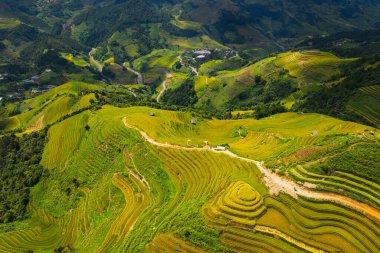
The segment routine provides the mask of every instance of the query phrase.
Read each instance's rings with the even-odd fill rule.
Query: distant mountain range
[[[275,0],[264,1],[254,0],[245,0],[241,1],[223,0],[166,1],[132,0],[75,0],[64,1],[60,0],[50,1],[41,0],[27,1],[14,1],[6,0],[1,3],[0,15],[6,17],[16,17],[28,24],[42,28],[56,35],[61,34],[70,36],[92,46],[102,42],[117,32],[131,27],[156,23],[169,24],[173,16],[177,15],[182,20],[196,22],[199,26],[186,28],[209,36],[221,43],[238,48],[258,47],[273,50],[277,50],[291,46],[298,41],[308,36],[320,36],[344,31],[365,30],[380,28],[380,1],[371,0],[309,0],[305,1]]]
[[[289,108],[318,112],[371,124],[378,125],[376,112],[354,113],[345,111],[348,105],[360,88],[378,84],[377,66],[378,56],[363,59],[361,64],[350,64],[343,58],[368,57],[380,53],[380,2],[367,0],[348,1],[344,0],[270,0],[266,1],[250,0],[237,1],[227,0],[190,1],[166,0],[153,1],[145,0],[22,0],[18,1],[4,0],[0,3],[0,75],[0,95],[30,88],[19,86],[25,80],[50,68],[54,74],[44,80],[45,85],[59,85],[73,79],[92,83],[96,80],[107,80],[123,84],[133,82],[133,74],[120,71],[127,64],[141,72],[152,95],[165,77],[167,71],[189,71],[181,64],[175,63],[184,52],[198,48],[234,50],[235,60],[200,62],[197,77],[173,78],[175,84],[162,97],[163,102],[180,105],[192,105],[209,110],[229,111],[234,109],[256,107],[265,111],[262,116],[282,111],[284,103]],[[284,51],[314,50],[331,52],[341,58],[317,52],[291,53],[275,58],[266,58],[272,54]],[[96,48],[92,54],[104,67],[101,74],[89,66],[92,60],[87,57],[92,48]],[[294,71],[290,65],[291,61],[306,61],[296,68],[300,73]],[[359,100],[368,102],[367,93],[363,92]],[[351,82],[355,77],[364,75],[363,79]],[[345,87],[330,88],[344,82]],[[367,120],[367,113],[377,120]],[[376,108],[377,100],[368,107]],[[68,63],[67,58],[75,64]]]

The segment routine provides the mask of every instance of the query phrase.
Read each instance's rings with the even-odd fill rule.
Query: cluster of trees
[[[126,28],[142,24],[157,23],[162,22],[168,18],[154,5],[145,0],[126,0],[124,1],[115,1],[111,4],[100,6],[102,5],[94,4],[83,10],[80,14],[75,17],[74,21],[75,27],[81,27],[81,34],[86,34],[86,36],[80,38],[82,43],[92,46],[95,46],[101,43],[106,38],[110,36],[117,31],[122,31]]]
[[[0,138],[0,221],[1,223],[21,220],[27,217],[27,206],[29,199],[30,188],[38,182],[42,174],[43,170],[42,166],[39,164],[42,156],[42,154],[46,139],[46,131],[42,131],[19,137],[14,136],[16,135],[7,135]]]
[[[183,106],[190,106],[194,105],[197,101],[197,96],[194,87],[194,80],[191,78],[185,81],[182,85],[174,89],[170,89],[165,92],[162,98],[162,101],[171,104]]]
[[[184,37],[193,37],[199,35],[199,32],[198,32],[194,30],[186,29],[182,29],[176,26],[171,23],[164,23],[163,25],[163,29],[169,33],[175,36]]]
[[[304,48],[317,48],[323,51],[329,51],[340,56],[347,57],[358,57],[369,56],[380,53],[380,29],[376,30],[362,30],[348,31],[339,33],[324,37],[308,39],[300,43],[297,47]]]
[[[337,85],[330,88],[323,88],[305,95],[300,102],[294,105],[293,110],[300,110],[308,112],[316,112],[329,115],[347,120],[357,121],[366,124],[373,124],[365,119],[351,112],[346,109],[346,103],[355,93],[357,88],[374,85],[379,85],[380,81],[380,65],[369,68],[365,67],[376,62],[380,61],[380,55],[377,55],[369,57],[363,58],[357,61],[344,65],[341,70],[342,74],[336,77],[338,79],[344,77],[343,81]]]
[[[291,94],[296,91],[296,89],[289,79],[285,78],[270,80],[265,80],[260,75],[255,76],[254,85],[251,85],[249,90],[241,93],[237,98],[226,105],[227,109],[231,111],[241,109],[244,107],[244,109],[250,109],[256,111],[253,114],[255,118],[261,118],[269,116],[278,113],[284,112],[287,110],[281,105],[281,100],[287,97]]]
[[[378,183],[380,183],[379,175],[380,171],[380,158],[378,155],[380,151],[380,144],[376,143],[366,143],[362,145],[358,145],[351,149],[332,157],[320,165],[313,169],[319,171],[320,171],[327,175],[333,175],[335,171],[343,171],[354,174],[372,181]]]

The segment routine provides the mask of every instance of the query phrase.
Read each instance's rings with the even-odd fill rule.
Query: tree
[[[2,121],[8,116],[7,109],[3,106],[0,105],[0,121]]]

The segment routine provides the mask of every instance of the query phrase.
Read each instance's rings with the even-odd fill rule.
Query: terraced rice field
[[[267,81],[278,77],[283,69],[274,64],[275,57],[269,57],[265,59],[246,67],[243,67],[236,70],[230,70],[218,71],[215,76],[210,77],[205,74],[202,74],[195,79],[195,89],[197,93],[197,97],[199,98],[198,104],[202,104],[209,100],[215,108],[219,108],[229,101],[230,101],[236,98],[241,94],[248,91],[253,83],[254,85],[254,78],[258,75]],[[204,71],[201,66],[201,71]]]
[[[380,246],[378,240],[374,239],[378,236],[379,231],[379,227],[358,213],[352,212],[344,208],[330,203],[322,202],[318,202],[301,199],[295,200],[287,196],[281,196],[277,200],[270,198],[265,199],[265,203],[268,208],[268,212],[257,221],[256,224],[274,228],[287,234],[297,240],[299,239],[309,245],[324,251],[333,252],[339,251],[348,252],[377,252]],[[366,231],[364,234],[359,231]]]
[[[46,169],[40,183],[33,188],[30,207],[33,216],[9,231],[0,233],[0,252],[23,252],[30,250],[37,252],[51,252],[57,249],[80,252],[306,252],[380,252],[379,234],[380,228],[377,222],[355,211],[331,202],[294,198],[288,195],[270,196],[259,169],[252,163],[223,154],[204,149],[191,150],[162,145],[158,146],[145,141],[139,132],[124,125],[123,120],[145,131],[152,138],[163,143],[167,142],[184,146],[202,145],[205,137],[214,143],[229,142],[245,156],[254,154],[250,145],[256,145],[258,154],[262,151],[262,157],[271,157],[291,145],[283,139],[300,129],[291,143],[309,146],[336,133],[348,133],[364,130],[365,126],[336,120],[318,115],[281,114],[273,118],[258,120],[220,121],[198,119],[196,126],[188,123],[192,117],[188,113],[157,110],[145,107],[137,107],[124,109],[108,106],[96,112],[87,111],[54,125],[49,131],[49,140],[43,155],[42,163]],[[243,138],[236,134],[240,126],[252,132],[247,145],[239,143]],[[253,144],[264,140],[270,145],[272,137],[282,147],[270,152],[265,150],[271,146]],[[310,136],[311,129],[318,130],[319,136]],[[155,111],[156,117],[149,117],[149,111]],[[375,189],[372,185],[367,184],[362,188]]]
[[[205,48],[211,48],[209,49],[219,48],[226,49],[227,47],[210,38],[210,37],[206,35],[202,35],[201,37],[190,37],[192,38],[184,37],[172,37],[168,39],[168,44],[170,45],[177,46],[183,49]]]
[[[148,244],[146,248],[147,248],[148,252],[156,253],[163,252],[177,252],[186,253],[184,252],[193,253],[204,253],[211,252],[195,246],[183,240],[177,236],[171,233],[167,233],[165,234],[161,234],[155,238],[152,242]]]
[[[205,140],[210,145],[215,146],[223,144],[229,144],[231,150],[243,156],[247,156],[259,160],[269,160],[280,156],[284,156],[306,147],[317,145],[317,141],[330,136],[332,141],[335,135],[341,135],[363,133],[365,130],[374,129],[363,125],[343,121],[317,114],[309,114],[299,115],[295,113],[287,113],[276,115],[272,117],[259,120],[248,119],[234,120],[205,120],[199,119],[196,126],[189,123],[192,117],[188,114],[179,112],[170,112],[141,107],[136,107],[128,110],[126,121],[147,133],[152,138],[158,141],[185,146],[194,146],[201,147],[205,146]],[[238,134],[240,129],[246,129],[249,134],[243,138]],[[156,117],[150,117],[148,113],[152,111],[156,113]],[[316,135],[312,134],[315,131]]]
[[[216,224],[223,224],[236,223],[245,227],[254,227],[256,223],[256,218],[265,212],[266,208],[263,204],[263,200],[260,194],[259,194],[248,184],[244,182],[235,182],[227,187],[220,195],[216,197],[214,201],[209,204],[203,211],[206,216]]]
[[[354,96],[348,101],[347,105],[347,109],[358,115],[364,119],[378,127],[380,126],[380,116],[379,118],[380,112],[380,86],[371,86],[360,88]]]
[[[299,78],[299,83],[308,84],[322,83],[338,73],[339,75],[339,65],[345,62],[353,61],[355,59],[341,59],[330,53],[323,52],[317,51],[302,51],[300,52],[293,52],[283,53],[277,56],[277,59],[275,60],[275,64],[287,70],[291,76]]]
[[[21,113],[5,120],[5,130],[7,131],[19,129],[27,133],[39,130],[50,124],[52,124],[66,115],[90,106],[90,100],[96,101],[95,94],[91,93],[83,96],[78,95],[81,90],[96,90],[103,89],[102,86],[83,83],[81,82],[69,82],[69,83],[59,86],[37,97],[31,99],[25,100],[21,106]]]
[[[316,185],[320,188],[325,189],[332,191],[343,192],[358,196],[361,199],[366,200],[373,205],[380,207],[380,193],[379,195],[380,188],[377,184],[370,181],[353,175],[348,173],[340,172],[337,173],[337,176],[326,176],[310,172],[300,166],[290,169],[289,174],[297,181],[310,183]]]

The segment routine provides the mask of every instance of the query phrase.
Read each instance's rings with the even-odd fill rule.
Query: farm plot
[[[43,155],[42,163],[46,169],[40,182],[32,189],[31,200],[32,216],[21,225],[9,232],[0,233],[0,252],[23,252],[30,250],[37,252],[51,252],[55,250],[83,252],[214,252],[310,252],[333,251],[380,252],[380,246],[377,239],[380,233],[378,223],[357,212],[331,202],[294,198],[288,195],[270,196],[262,178],[262,174],[254,164],[241,159],[205,149],[190,150],[177,146],[156,145],[145,140],[138,131],[126,127],[125,122],[145,131],[147,135],[162,143],[168,142],[184,146],[192,146],[193,142],[200,146],[206,137],[214,143],[237,143],[242,140],[258,138],[268,141],[267,133],[273,133],[274,144],[263,148],[274,149],[272,153],[263,151],[262,158],[271,157],[282,149],[300,146],[321,145],[322,141],[337,133],[350,133],[367,127],[313,114],[308,115],[284,114],[261,120],[250,120],[223,121],[198,119],[197,125],[190,124],[191,114],[184,112],[171,112],[144,107],[120,108],[106,106],[99,110],[91,112],[87,111],[67,119],[51,127],[48,134],[49,140]],[[360,187],[351,186],[369,194],[375,187],[367,182]],[[241,126],[253,136],[240,137],[237,133]],[[242,146],[240,151],[247,157],[251,146]],[[312,130],[319,131],[318,136],[310,136]],[[360,182],[353,175],[349,175],[353,182]],[[151,111],[156,113],[155,117],[148,116]]]

